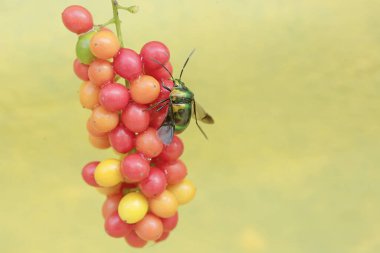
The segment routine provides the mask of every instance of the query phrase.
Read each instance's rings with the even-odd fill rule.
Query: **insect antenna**
[[[162,82],[162,84],[163,88],[170,92],[172,91],[169,87],[164,84],[164,82]]]
[[[172,75],[172,74],[162,63],[157,60],[153,58],[150,58],[150,59],[164,68],[171,77],[172,81],[174,82],[175,79],[174,78]]]
[[[182,68],[180,75],[179,80],[181,80],[182,75],[185,68],[190,58],[193,54],[195,51],[195,49],[193,49],[189,55]]]

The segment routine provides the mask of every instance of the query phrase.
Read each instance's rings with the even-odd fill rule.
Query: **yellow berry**
[[[125,222],[129,224],[133,224],[138,222],[143,219],[148,211],[148,202],[147,200],[141,193],[137,192],[132,192],[127,194],[121,199],[121,200],[118,207],[118,213],[121,219],[125,221]]]
[[[188,179],[184,179],[184,180],[177,184],[169,186],[168,189],[168,190],[174,194],[179,204],[181,205],[185,204],[189,202],[194,198],[196,191],[196,189],[192,182]]]
[[[120,161],[116,159],[107,159],[98,164],[98,165],[95,170],[94,176],[97,184],[102,187],[110,187],[115,186],[123,181],[120,171]]]

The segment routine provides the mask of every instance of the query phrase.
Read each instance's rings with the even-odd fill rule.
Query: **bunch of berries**
[[[92,111],[87,123],[90,144],[99,149],[113,148],[118,155],[118,158],[90,162],[82,168],[82,177],[87,184],[94,187],[107,196],[102,209],[102,213],[105,220],[104,226],[106,233],[112,237],[125,239],[128,244],[134,247],[144,247],[148,241],[159,242],[167,238],[178,222],[178,206],[185,204],[192,200],[196,191],[192,182],[187,177],[187,169],[184,163],[179,159],[183,152],[184,144],[176,134],[168,145],[164,144],[158,135],[157,131],[164,121],[168,110],[167,106],[156,110],[150,110],[151,106],[169,97],[170,91],[164,87],[173,88],[173,83],[167,70],[172,71],[169,49],[161,42],[153,41],[146,43],[138,53],[131,49],[123,47],[119,37],[112,31],[104,26],[94,26],[91,13],[82,6],[68,6],[62,14],[62,20],[67,29],[79,35],[76,47],[76,58],[73,65],[75,74],[83,81],[79,91],[80,102],[83,107]]]

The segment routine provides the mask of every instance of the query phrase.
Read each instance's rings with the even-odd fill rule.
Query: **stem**
[[[111,19],[105,23],[100,26],[104,27],[107,26],[107,25],[115,23],[115,19],[113,18]]]
[[[118,4],[117,0],[111,0],[113,11],[113,17],[116,29],[117,34],[121,47],[124,47],[123,36],[122,38],[121,26],[120,28],[121,21],[119,17],[118,8]]]
[[[115,23],[114,19],[113,18],[111,19],[105,23],[97,25],[94,25],[94,29],[97,31],[98,31],[102,28],[114,23]]]
[[[122,34],[121,29],[121,21],[119,17],[118,9],[119,5],[117,1],[118,0],[111,0],[113,11],[113,20],[115,24],[117,35],[119,41],[122,48],[124,47],[124,43]],[[130,87],[128,80],[125,79],[125,85],[128,89]]]

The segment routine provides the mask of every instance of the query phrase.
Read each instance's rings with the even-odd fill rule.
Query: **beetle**
[[[152,60],[160,65],[169,73],[174,84],[172,89],[166,86],[162,83],[163,88],[164,88],[170,92],[169,98],[159,101],[148,108],[148,110],[158,107],[157,112],[168,106],[168,111],[164,121],[158,130],[158,134],[163,143],[167,145],[171,143],[174,133],[178,134],[184,131],[188,126],[193,115],[197,126],[207,140],[207,136],[199,124],[198,120],[207,124],[214,124],[214,121],[211,115],[206,112],[194,99],[194,94],[185,84],[181,79],[184,70],[189,60],[195,51],[194,49],[189,55],[182,68],[179,78],[175,79],[167,68],[163,64],[153,58]]]

